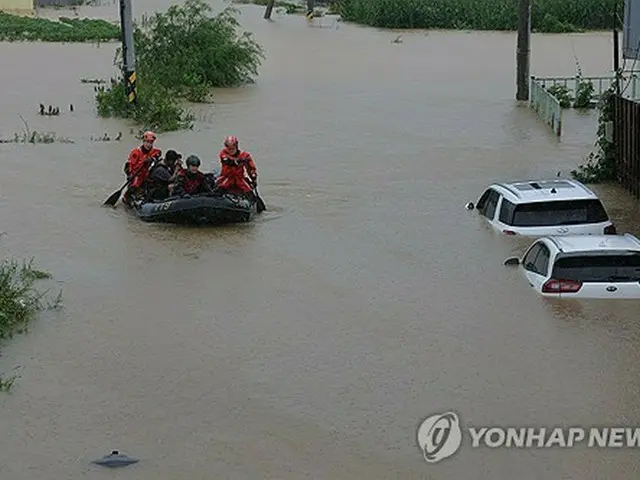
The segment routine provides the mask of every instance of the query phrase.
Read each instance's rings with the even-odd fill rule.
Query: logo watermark
[[[427,418],[420,424],[417,434],[418,444],[426,461],[430,463],[437,463],[453,455],[461,448],[464,436],[468,436],[472,448],[570,448],[582,444],[588,448],[640,448],[640,427],[592,427],[588,428],[576,427],[519,427],[515,426],[503,427],[470,427],[462,429],[458,415],[454,412],[450,411],[433,415]]]

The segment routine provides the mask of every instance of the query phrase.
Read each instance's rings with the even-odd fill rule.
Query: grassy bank
[[[86,19],[77,19],[61,18],[57,21],[41,18],[32,18],[8,14],[0,12],[0,41],[33,41],[56,42],[103,42],[120,39],[120,28],[104,20]]]
[[[53,302],[47,302],[45,298],[46,292],[41,292],[34,285],[40,279],[50,278],[51,274],[33,268],[32,262],[18,262],[14,260],[5,260],[0,265],[0,343],[16,334],[25,332],[29,323],[35,316],[37,312],[49,307],[56,307],[60,305],[61,295]],[[8,391],[15,381],[16,376],[8,376],[0,374],[0,391]]]
[[[381,28],[459,29],[480,30],[517,30],[517,0],[338,0],[338,11],[344,20]],[[537,31],[558,33],[573,32],[584,30],[607,30],[611,28],[613,4],[611,0],[534,0],[532,8],[532,28]],[[625,2],[619,2],[619,14],[622,18]]]
[[[255,42],[249,32],[239,32],[239,24],[235,17],[237,11],[231,6],[218,15],[212,16],[210,7],[204,0],[188,0],[182,5],[174,5],[163,13],[159,13],[135,26],[134,37],[136,55],[138,96],[136,107],[132,108],[127,103],[124,86],[118,82],[96,95],[98,114],[104,117],[117,117],[130,119],[143,128],[166,131],[189,127],[193,118],[180,105],[181,100],[196,102],[207,101],[212,87],[233,87],[253,82],[264,55],[262,47]],[[116,65],[122,70],[121,49],[116,56]]]

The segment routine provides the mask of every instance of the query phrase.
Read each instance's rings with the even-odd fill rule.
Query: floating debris
[[[105,134],[100,137],[91,137],[91,141],[101,142],[120,141],[121,141],[122,137],[122,132],[119,132],[117,136],[116,137],[112,139],[109,135],[108,133],[103,133]]]
[[[107,83],[107,81],[102,79],[89,79],[83,78],[82,80],[81,78],[81,83],[90,84],[103,84]]]
[[[39,107],[39,114],[45,116],[58,116],[60,113],[60,108],[58,107],[54,107],[50,104],[46,110],[44,104],[40,104]]]
[[[28,133],[14,133],[13,138],[0,138],[0,143],[6,144],[7,143],[16,143],[25,144],[29,143],[34,144],[47,144],[60,143],[71,144],[76,142],[66,137],[59,137],[55,132],[44,132],[42,133],[35,131]]]
[[[121,467],[130,465],[139,462],[139,460],[120,453],[115,449],[111,454],[105,456],[97,460],[92,461],[91,463],[111,468]]]

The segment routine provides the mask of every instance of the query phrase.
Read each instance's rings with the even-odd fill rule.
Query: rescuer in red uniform
[[[228,136],[224,142],[224,147],[219,154],[219,158],[221,165],[221,170],[216,182],[216,187],[220,190],[236,193],[244,194],[253,190],[257,184],[257,169],[254,161],[250,153],[239,150],[239,145],[238,138],[234,136]],[[250,178],[248,182],[245,174]]]

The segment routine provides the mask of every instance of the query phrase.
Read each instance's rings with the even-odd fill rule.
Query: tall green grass
[[[518,0],[340,0],[338,10],[344,20],[381,28],[459,29],[480,30],[516,30],[518,18]],[[532,28],[537,31],[562,33],[586,30],[609,30],[612,26],[613,0],[534,0],[532,7]],[[624,6],[621,0],[618,4],[618,13],[622,19]]]

